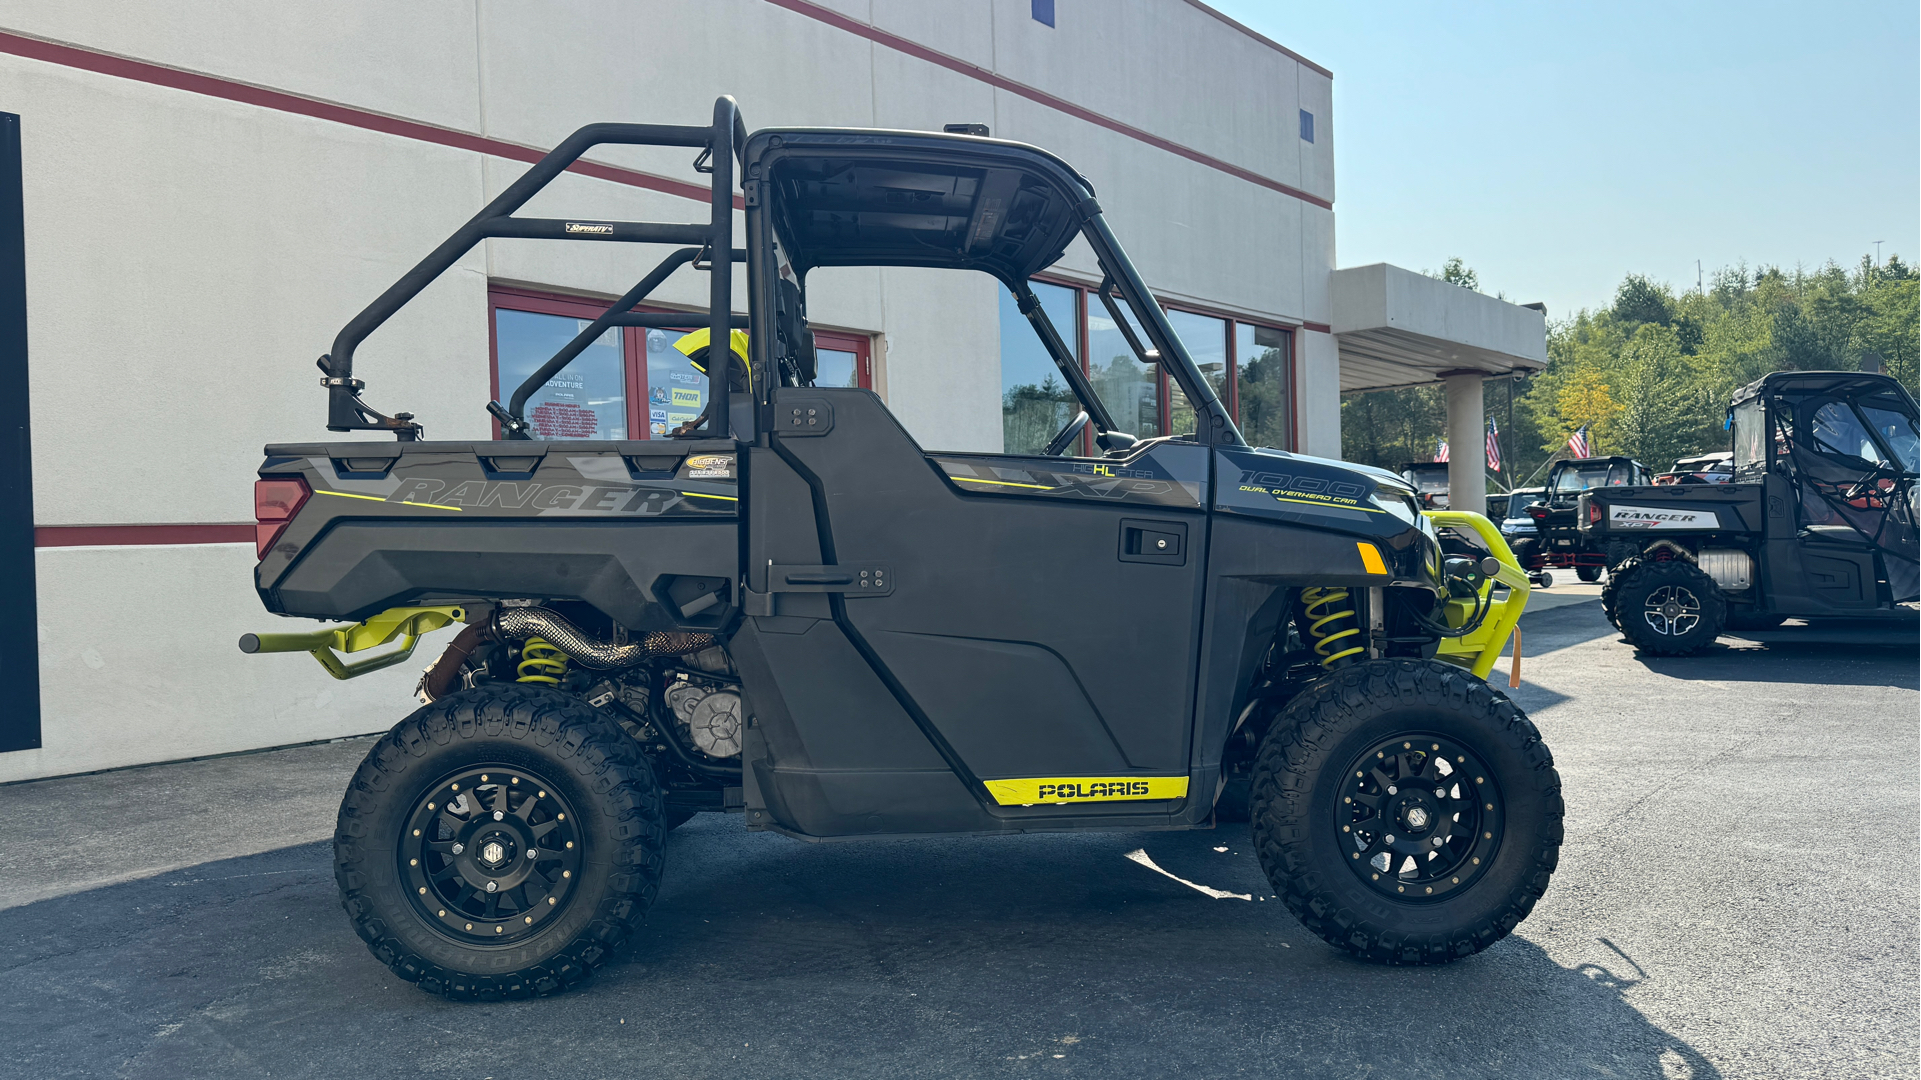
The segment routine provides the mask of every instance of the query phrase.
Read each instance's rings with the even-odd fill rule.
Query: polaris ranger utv
[[[1551,568],[1573,568],[1579,580],[1590,583],[1600,580],[1602,573],[1632,554],[1624,547],[1610,552],[1581,531],[1577,517],[1577,502],[1583,492],[1597,488],[1644,485],[1653,483],[1653,474],[1639,462],[1619,455],[1558,461],[1550,471],[1543,496],[1525,509],[1535,523],[1536,535],[1515,540],[1512,550],[1522,566],[1532,573],[1545,573]]]
[[[1729,409],[1734,465],[1731,483],[1590,489],[1579,500],[1580,529],[1589,547],[1628,551],[1603,588],[1603,611],[1631,642],[1650,655],[1681,655],[1707,648],[1724,629],[1768,629],[1791,617],[1914,620],[1917,594],[1917,466],[1916,401],[1901,384],[1886,376],[1853,372],[1774,372],[1737,392]]]
[[[1474,514],[1439,517],[1474,553],[1449,555],[1409,487],[1385,471],[1248,447],[1109,229],[1090,183],[1046,151],[977,134],[785,129],[748,133],[726,97],[708,127],[598,124],[575,133],[346,326],[322,361],[332,431],[388,431],[396,440],[269,445],[258,479],[258,592],[270,612],[356,625],[242,639],[246,652],[310,651],[342,678],[402,660],[424,632],[466,624],[419,685],[425,704],[378,741],[355,776],[337,818],[336,877],[354,928],[399,977],[454,998],[541,995],[572,985],[628,938],[658,891],[665,832],[698,811],[739,812],[746,827],[808,840],[1072,830],[1208,829],[1227,777],[1248,776],[1258,860],[1293,914],[1335,946],[1383,964],[1439,963],[1481,950],[1513,930],[1546,889],[1562,839],[1562,796],[1550,754],[1524,713],[1484,681],[1526,602],[1527,585],[1494,527]],[[1041,454],[943,453],[921,448],[870,390],[819,386],[806,310],[809,271],[822,266],[914,266],[982,271],[1010,289],[1081,407]],[[499,442],[425,442],[414,418],[369,407],[352,362],[357,344],[474,244],[488,236],[681,245],[492,412]],[[713,381],[712,407],[681,437],[611,443],[530,440],[528,397],[609,326],[677,327]],[[1107,276],[1097,292],[1142,361],[1164,369],[1194,406],[1195,431],[1137,441],[1120,430],[1028,284],[1080,238]],[[711,211],[697,225],[521,217],[513,213],[593,145],[688,146],[711,177]],[[633,309],[676,269],[708,273],[708,312],[651,314]],[[746,264],[746,315],[732,314],[735,263]],[[733,222],[736,167],[746,232],[738,249]],[[1089,426],[1097,454],[1074,457]]]

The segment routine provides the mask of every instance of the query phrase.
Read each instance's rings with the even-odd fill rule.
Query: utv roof
[[[1881,374],[1841,371],[1775,371],[1734,392],[1731,407],[1759,397],[1784,394],[1801,395],[1832,394],[1846,392],[1890,393],[1896,392],[1912,401],[1912,393],[1895,379]]]
[[[1058,260],[1088,214],[1095,212],[1093,186],[1059,158],[1028,144],[969,135],[870,129],[763,129],[749,137],[743,155],[747,179],[777,186],[776,224],[785,252],[798,274],[821,265],[916,265],[984,270],[1008,282],[1023,280]]]

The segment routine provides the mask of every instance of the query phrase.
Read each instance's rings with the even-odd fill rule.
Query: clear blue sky
[[[1384,261],[1421,271],[1457,254],[1478,272],[1483,290],[1548,303],[1551,318],[1608,304],[1625,273],[1640,272],[1681,289],[1693,288],[1697,258],[1707,273],[1734,263],[1819,266],[1830,258],[1848,266],[1883,239],[1882,252],[1913,262],[1921,252],[1921,111],[1917,107],[1921,30],[1915,1],[1863,3],[1446,3],[1403,0],[1210,0],[1216,8],[1333,71],[1338,266]]]

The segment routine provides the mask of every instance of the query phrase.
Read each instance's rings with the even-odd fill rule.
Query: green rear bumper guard
[[[246,654],[308,652],[336,679],[346,680],[407,661],[421,637],[456,622],[465,622],[465,609],[458,606],[431,606],[392,608],[352,626],[299,633],[244,634],[239,640],[239,649]],[[357,653],[387,644],[400,638],[397,649],[355,662],[344,661],[339,654]]]

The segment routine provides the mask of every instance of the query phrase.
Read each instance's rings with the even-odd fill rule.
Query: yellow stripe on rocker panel
[[[985,781],[986,788],[1000,806],[1126,800],[1171,800],[1184,798],[1188,791],[1189,777],[1157,776],[1153,777],[1095,777],[1010,779]]]

